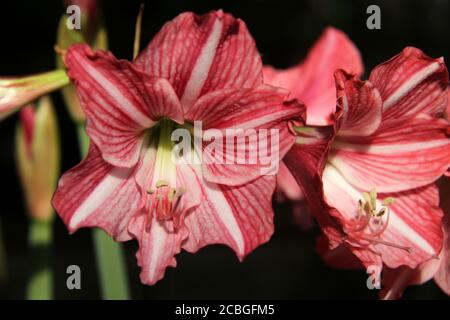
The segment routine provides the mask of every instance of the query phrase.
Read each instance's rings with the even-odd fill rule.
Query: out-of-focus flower
[[[404,265],[412,268],[439,255],[442,245],[442,232],[441,225],[442,211],[439,207],[439,196],[434,182],[445,173],[450,164],[449,121],[439,118],[446,108],[448,93],[448,74],[442,59],[431,59],[416,48],[406,48],[398,55],[373,69],[368,82],[364,82],[341,70],[336,72],[338,107],[334,126],[299,128],[297,142],[285,158],[285,162],[304,191],[313,212],[326,236],[331,249],[341,246],[349,249],[366,267],[374,265],[396,268]]]
[[[244,22],[220,11],[200,16],[185,12],[166,24],[149,45],[132,64],[115,58],[110,53],[101,51],[94,52],[85,45],[77,45],[70,48],[65,56],[65,62],[76,87],[87,116],[87,132],[92,142],[87,158],[62,177],[53,201],[55,207],[71,232],[81,227],[101,227],[119,242],[135,238],[139,241],[138,262],[142,269],[141,281],[151,285],[163,277],[166,267],[177,265],[174,256],[183,248],[192,253],[207,245],[219,243],[231,246],[241,260],[255,248],[269,239],[273,231],[273,216],[271,201],[276,179],[273,175],[261,176],[261,164],[222,164],[203,158],[203,165],[174,163],[171,154],[174,144],[170,135],[177,127],[191,130],[193,121],[201,120],[204,130],[213,128],[228,136],[227,129],[278,129],[280,145],[279,153],[281,158],[294,143],[294,136],[287,125],[291,119],[303,121],[304,107],[295,101],[285,101],[286,92],[263,84],[261,59]],[[255,148],[250,142],[245,148]]]
[[[56,70],[49,72],[30,76],[20,77],[0,77],[0,121],[23,106],[33,101],[39,97],[67,85],[70,81],[64,70]]]
[[[264,83],[285,88],[291,92],[291,97],[296,98],[305,103],[307,108],[307,124],[314,125],[322,125],[331,124],[332,116],[336,109],[336,99],[334,75],[335,70],[342,69],[360,76],[364,68],[359,51],[350,39],[341,30],[329,27],[322,34],[310,50],[306,59],[297,65],[286,70],[277,70],[269,66],[263,67]],[[281,163],[277,181],[277,187],[278,199],[286,199],[292,202],[293,212],[296,221],[302,222],[302,229],[311,224],[310,215],[305,209],[303,193],[284,163]]]
[[[264,76],[264,82],[271,85],[288,89],[292,98],[296,98],[305,103],[307,110],[307,124],[312,125],[324,125],[331,124],[333,115],[336,109],[336,95],[334,77],[334,72],[338,69],[342,69],[348,72],[359,76],[364,72],[364,66],[359,51],[351,40],[341,30],[330,27],[325,30],[309,52],[306,59],[297,65],[285,70],[278,70],[266,65],[263,70]]]
[[[107,49],[108,45],[106,28],[104,26],[102,20],[98,15],[97,1],[91,0],[69,0],[64,2],[66,6],[77,5],[80,7],[82,21],[80,30],[66,28],[67,15],[63,14],[60,18],[57,35],[57,47],[62,50],[66,50],[72,45],[80,43],[86,43],[95,49]],[[66,105],[73,120],[80,123],[84,123],[85,116],[73,85],[69,85],[62,90],[63,97]],[[57,68],[64,69],[65,67],[60,54],[56,55]]]
[[[32,218],[41,221],[48,221],[53,215],[53,210],[51,204],[51,199],[56,186],[59,173],[60,161],[60,154],[59,135],[56,116],[50,99],[47,95],[39,100],[35,109],[32,105],[27,106],[20,111],[20,122],[17,127],[16,136],[16,156],[18,172],[20,177],[28,211]]]

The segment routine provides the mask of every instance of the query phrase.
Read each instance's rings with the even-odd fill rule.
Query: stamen
[[[381,236],[387,228],[390,218],[390,210],[389,206],[396,200],[391,197],[385,198],[381,203],[381,208],[377,209],[377,202],[378,194],[375,188],[368,192],[362,192],[362,199],[358,199],[358,214],[353,224],[349,230],[348,234],[344,239],[345,242],[352,238],[355,242],[364,241],[370,242],[367,245],[371,243],[375,243],[392,247],[407,251],[409,254],[413,251],[411,247],[404,246],[378,239],[377,237]],[[384,220],[383,217],[387,217]]]
[[[366,237],[360,237],[363,238],[365,240],[372,242],[374,242],[379,244],[388,246],[393,247],[398,249],[407,251],[410,255],[413,251],[414,250],[410,247],[398,245],[393,243],[377,239],[370,238]]]
[[[156,183],[156,188],[159,188],[165,186],[169,186],[169,182],[165,180],[158,180]]]

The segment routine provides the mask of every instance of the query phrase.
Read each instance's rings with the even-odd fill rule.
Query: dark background
[[[164,23],[184,11],[190,10],[199,13],[221,8],[244,20],[255,39],[265,63],[280,67],[287,67],[297,63],[326,26],[332,25],[345,31],[361,51],[367,71],[401,51],[404,46],[412,45],[420,48],[433,57],[443,56],[448,62],[449,54],[449,0],[353,1],[333,0],[285,1],[278,0],[226,1],[151,0],[146,2],[142,33],[142,47],[146,44]],[[376,298],[377,292],[366,289],[366,274],[362,271],[339,271],[331,269],[323,264],[313,248],[317,229],[303,233],[294,223],[288,205],[276,205],[275,232],[272,241],[254,251],[241,265],[230,248],[219,246],[208,247],[193,255],[184,252],[177,256],[178,267],[167,271],[164,279],[152,287],[141,285],[138,278],[139,271],[134,256],[137,246],[134,241],[125,245],[133,298],[193,298],[267,298],[282,299],[315,298]],[[3,1],[0,5],[0,75],[23,75],[54,69],[54,46],[59,16],[65,12],[62,1]],[[9,282],[0,288],[0,297],[22,299],[30,265],[30,258],[27,252],[27,219],[14,161],[14,131],[17,119],[15,114],[0,123],[0,215],[3,226],[9,266]],[[92,247],[91,230],[81,230],[70,237],[60,219],[56,218],[53,262],[55,275],[55,297],[63,299],[99,299],[95,260]],[[130,59],[132,54],[135,18],[141,1],[103,1],[103,12],[109,35],[110,50],[118,57]],[[57,92],[53,97],[58,110],[63,146],[63,171],[77,164],[79,157],[75,129]],[[422,299],[447,298],[431,281],[425,285],[408,289],[404,297],[408,299]],[[66,289],[66,267],[71,264],[80,265],[82,272],[82,291],[70,291]],[[371,4],[378,4],[381,8],[382,30],[366,29],[366,7]]]

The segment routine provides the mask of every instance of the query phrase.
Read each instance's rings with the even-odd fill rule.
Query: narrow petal
[[[268,241],[273,232],[273,214],[271,201],[275,186],[275,176],[266,176],[241,186],[231,187],[213,184],[204,180],[202,187],[204,197],[200,206],[187,216],[185,220],[186,226],[189,230],[189,236],[182,248],[190,252],[195,252],[206,245],[217,244],[225,244],[233,249],[241,260],[250,252],[260,245]]]
[[[255,179],[263,175],[276,174],[280,160],[294,143],[294,136],[289,127],[289,121],[302,123],[304,115],[304,106],[296,101],[285,101],[285,92],[269,86],[264,85],[254,89],[230,89],[213,92],[201,97],[186,115],[186,119],[202,121],[202,127],[204,132],[211,130],[219,131],[221,144],[203,138],[203,164],[205,178],[211,182],[229,185],[239,185]],[[237,138],[241,136],[242,142]]]
[[[69,75],[74,81],[82,104],[87,116],[87,133],[99,148],[105,160],[116,166],[131,167],[137,163],[144,135],[144,130],[152,126],[160,117],[165,116],[179,122],[183,122],[181,106],[175,93],[166,79],[152,78],[139,71],[129,62],[116,60],[111,54],[101,51],[94,52],[85,45],[76,45],[70,48],[65,56],[65,62],[69,71]]]
[[[172,267],[176,267],[176,261],[174,256],[181,251],[181,245],[188,233],[185,228],[172,231],[168,231],[165,227],[162,222],[157,220],[154,215],[140,214],[131,220],[128,231],[138,240],[139,245],[139,249],[136,255],[138,264],[141,268],[140,278],[142,283],[152,285],[164,277],[165,271],[168,266]]]
[[[333,145],[333,151],[330,155],[329,160],[345,177],[354,186],[364,190],[375,188],[380,192],[395,192],[419,187],[433,182],[446,172],[450,165],[450,155],[449,122],[443,119],[430,119],[426,117],[421,117],[404,122],[392,127],[384,127],[369,137],[343,139],[337,138]]]
[[[368,136],[375,132],[381,124],[382,116],[382,101],[378,91],[369,81],[360,81],[351,75],[342,70],[337,70],[335,74],[338,106],[342,109],[342,116],[339,121],[340,122],[338,136]]]
[[[296,144],[291,148],[284,158],[283,161],[299,185],[310,208],[312,213],[317,220],[322,230],[327,236],[330,241],[330,247],[335,247],[340,243],[343,235],[341,227],[329,212],[332,208],[328,207],[325,201],[322,186],[322,172],[325,165],[329,148],[334,138],[335,132],[332,126],[308,128],[301,128],[297,130]]]
[[[347,243],[352,244],[352,252],[358,256],[366,266],[375,263],[379,256],[389,268],[395,268],[404,265],[414,268],[423,262],[438,256],[442,246],[442,233],[441,226],[442,210],[438,207],[439,199],[437,188],[433,185],[398,193],[380,195],[380,198],[395,197],[395,202],[390,205],[390,213],[383,216],[379,225],[367,224],[365,228],[358,227],[358,203],[363,197],[362,192],[369,190],[359,190],[350,185],[339,172],[332,165],[327,165],[323,173],[324,191],[326,200],[329,205],[337,209],[332,214],[339,220],[348,236]],[[382,207],[381,200],[377,200],[377,209]],[[376,227],[384,227],[381,232],[377,232]]]
[[[134,178],[133,169],[114,167],[103,160],[97,147],[91,145],[87,157],[78,165],[64,174],[60,180],[52,202],[55,209],[66,225],[71,233],[82,227],[100,227],[118,241],[125,241],[130,239],[127,230],[128,222],[142,207],[141,197]]]
[[[378,66],[372,71],[369,80],[379,89],[383,102],[383,107],[384,111],[383,115],[384,121],[390,121],[401,122],[405,119],[413,117],[420,113],[424,113],[434,116],[440,116],[444,111],[447,104],[448,78],[448,73],[442,58],[437,59],[433,59],[427,56],[421,50],[411,47],[407,47],[401,53],[384,63]]]
[[[305,61],[298,65],[290,69],[281,71],[268,67],[264,67],[264,81],[269,84],[285,88],[291,92],[291,97],[296,98],[304,102],[307,107],[307,123],[310,125],[325,125],[331,123],[332,119],[331,117],[335,110],[336,106],[336,93],[333,75],[336,69],[345,69],[349,74],[361,75],[363,72],[363,64],[359,51],[351,41],[342,31],[331,27],[326,29],[310,51]]]
[[[147,74],[168,79],[173,86],[183,106],[186,110],[203,94],[221,89],[236,88],[249,88],[262,84],[262,64],[254,42],[244,22],[220,11],[213,11],[202,16],[198,16],[190,12],[184,13],[167,23],[155,37],[146,49],[137,57],[135,64]]]

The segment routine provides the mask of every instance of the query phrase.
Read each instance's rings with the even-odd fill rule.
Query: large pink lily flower
[[[331,124],[333,115],[336,109],[336,100],[334,74],[335,70],[342,69],[360,76],[364,70],[363,63],[358,49],[345,33],[333,27],[328,27],[311,48],[305,60],[293,67],[283,70],[277,70],[270,66],[264,66],[263,71],[265,83],[290,90],[291,97],[304,102],[307,107],[307,124],[312,125],[324,125]],[[304,199],[302,192],[283,162],[277,177],[277,188],[280,198],[286,198],[293,202],[294,216],[301,221],[309,221],[308,216],[300,202]]]
[[[141,267],[141,282],[151,285],[162,278],[167,266],[176,267],[175,256],[182,248],[192,253],[209,244],[225,244],[232,248],[241,260],[251,251],[269,239],[273,231],[273,218],[271,199],[275,186],[275,175],[260,175],[261,164],[221,164],[205,161],[200,165],[174,163],[171,159],[172,142],[171,134],[176,127],[192,130],[192,123],[202,120],[203,130],[214,128],[222,132],[229,128],[279,130],[280,156],[284,155],[294,142],[294,136],[287,125],[290,119],[300,120],[305,110],[297,101],[286,101],[285,91],[263,84],[261,61],[253,40],[244,23],[228,14],[218,11],[201,16],[185,13],[168,22],[133,63],[117,59],[107,52],[92,52],[86,45],[76,45],[65,53],[65,62],[87,116],[86,130],[91,140],[90,152],[81,163],[62,177],[53,201],[55,208],[72,233],[80,227],[100,227],[120,242],[135,238],[139,241],[138,262]]]
[[[448,74],[442,59],[431,59],[416,48],[406,48],[398,55],[373,69],[368,81],[362,81],[342,70],[336,72],[338,107],[334,126],[299,128],[296,144],[286,156],[284,160],[304,192],[318,221],[327,237],[331,250],[341,245],[347,248],[367,267],[374,265],[396,268],[403,265],[414,268],[425,261],[438,257],[442,247],[441,210],[438,205],[439,199],[434,181],[444,174],[450,165],[449,121],[440,118],[447,104],[448,88]]]

